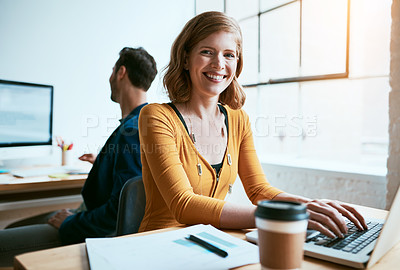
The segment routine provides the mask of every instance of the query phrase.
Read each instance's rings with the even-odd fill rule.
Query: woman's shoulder
[[[248,116],[246,112],[242,109],[233,109],[231,108],[227,105],[222,105],[226,110],[229,117],[233,119],[244,120],[248,119]]]
[[[169,113],[170,111],[171,113],[171,108],[169,104],[167,103],[151,103],[143,107],[140,114],[152,114],[150,115],[158,114],[162,114],[164,115]]]

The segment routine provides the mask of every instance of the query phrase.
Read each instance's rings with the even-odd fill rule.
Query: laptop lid
[[[397,192],[383,227],[374,249],[372,253],[369,261],[367,265],[367,269],[372,266],[382,257],[395,245],[400,241],[400,230],[398,229],[400,226],[400,188],[398,188]]]

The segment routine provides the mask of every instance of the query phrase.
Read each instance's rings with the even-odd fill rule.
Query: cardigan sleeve
[[[239,151],[238,170],[239,176],[242,182],[248,197],[253,204],[257,204],[258,200],[272,199],[282,191],[270,185],[267,180],[257,156],[254,145],[250,122],[247,114],[241,109],[240,114],[239,128],[240,126],[242,137]]]
[[[151,104],[142,109],[139,119],[139,134],[142,153],[142,162],[147,162],[150,172],[143,171],[143,181],[154,181],[155,185],[172,214],[179,223],[186,224],[210,224],[216,227],[220,227],[220,217],[225,201],[204,196],[194,193],[193,189],[180,159],[177,146],[175,129],[177,126],[176,120],[171,117],[171,113],[158,104]],[[146,197],[153,192],[150,190],[146,189]],[[146,173],[149,173],[151,179],[146,179]],[[154,186],[145,183],[146,188]],[[151,200],[159,200],[162,198],[151,198]]]

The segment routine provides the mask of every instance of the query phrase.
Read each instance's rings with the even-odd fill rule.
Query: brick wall
[[[267,164],[263,164],[263,168],[266,173],[268,179],[271,184],[287,192],[312,198],[327,199],[333,199],[345,202],[363,205],[382,209],[385,208],[385,197],[381,195],[386,193],[386,184],[385,176],[373,175],[357,173],[352,173],[324,170],[304,168],[289,167],[285,166]]]
[[[392,7],[392,17],[391,40],[390,51],[391,49],[390,76],[390,81],[391,91],[389,95],[389,156],[387,164],[388,169],[387,180],[387,186],[386,209],[390,207],[396,191],[400,184],[400,0],[393,0]]]
[[[262,163],[262,166],[268,180],[272,185],[289,193],[300,195],[310,198],[331,199],[377,208],[384,209],[386,204],[385,196],[381,195],[386,193],[386,179],[385,175],[342,172],[329,170],[304,168],[291,166]],[[232,201],[237,203],[250,204],[242,186],[241,182],[238,178],[233,188],[233,192],[227,196],[227,201]]]

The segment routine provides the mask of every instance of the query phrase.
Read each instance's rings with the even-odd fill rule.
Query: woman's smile
[[[203,96],[218,96],[230,85],[235,75],[238,61],[237,52],[237,45],[235,35],[231,33],[223,31],[219,31],[210,35],[206,38],[202,40],[194,47],[186,58],[185,67],[189,72],[193,88],[192,94]]]

